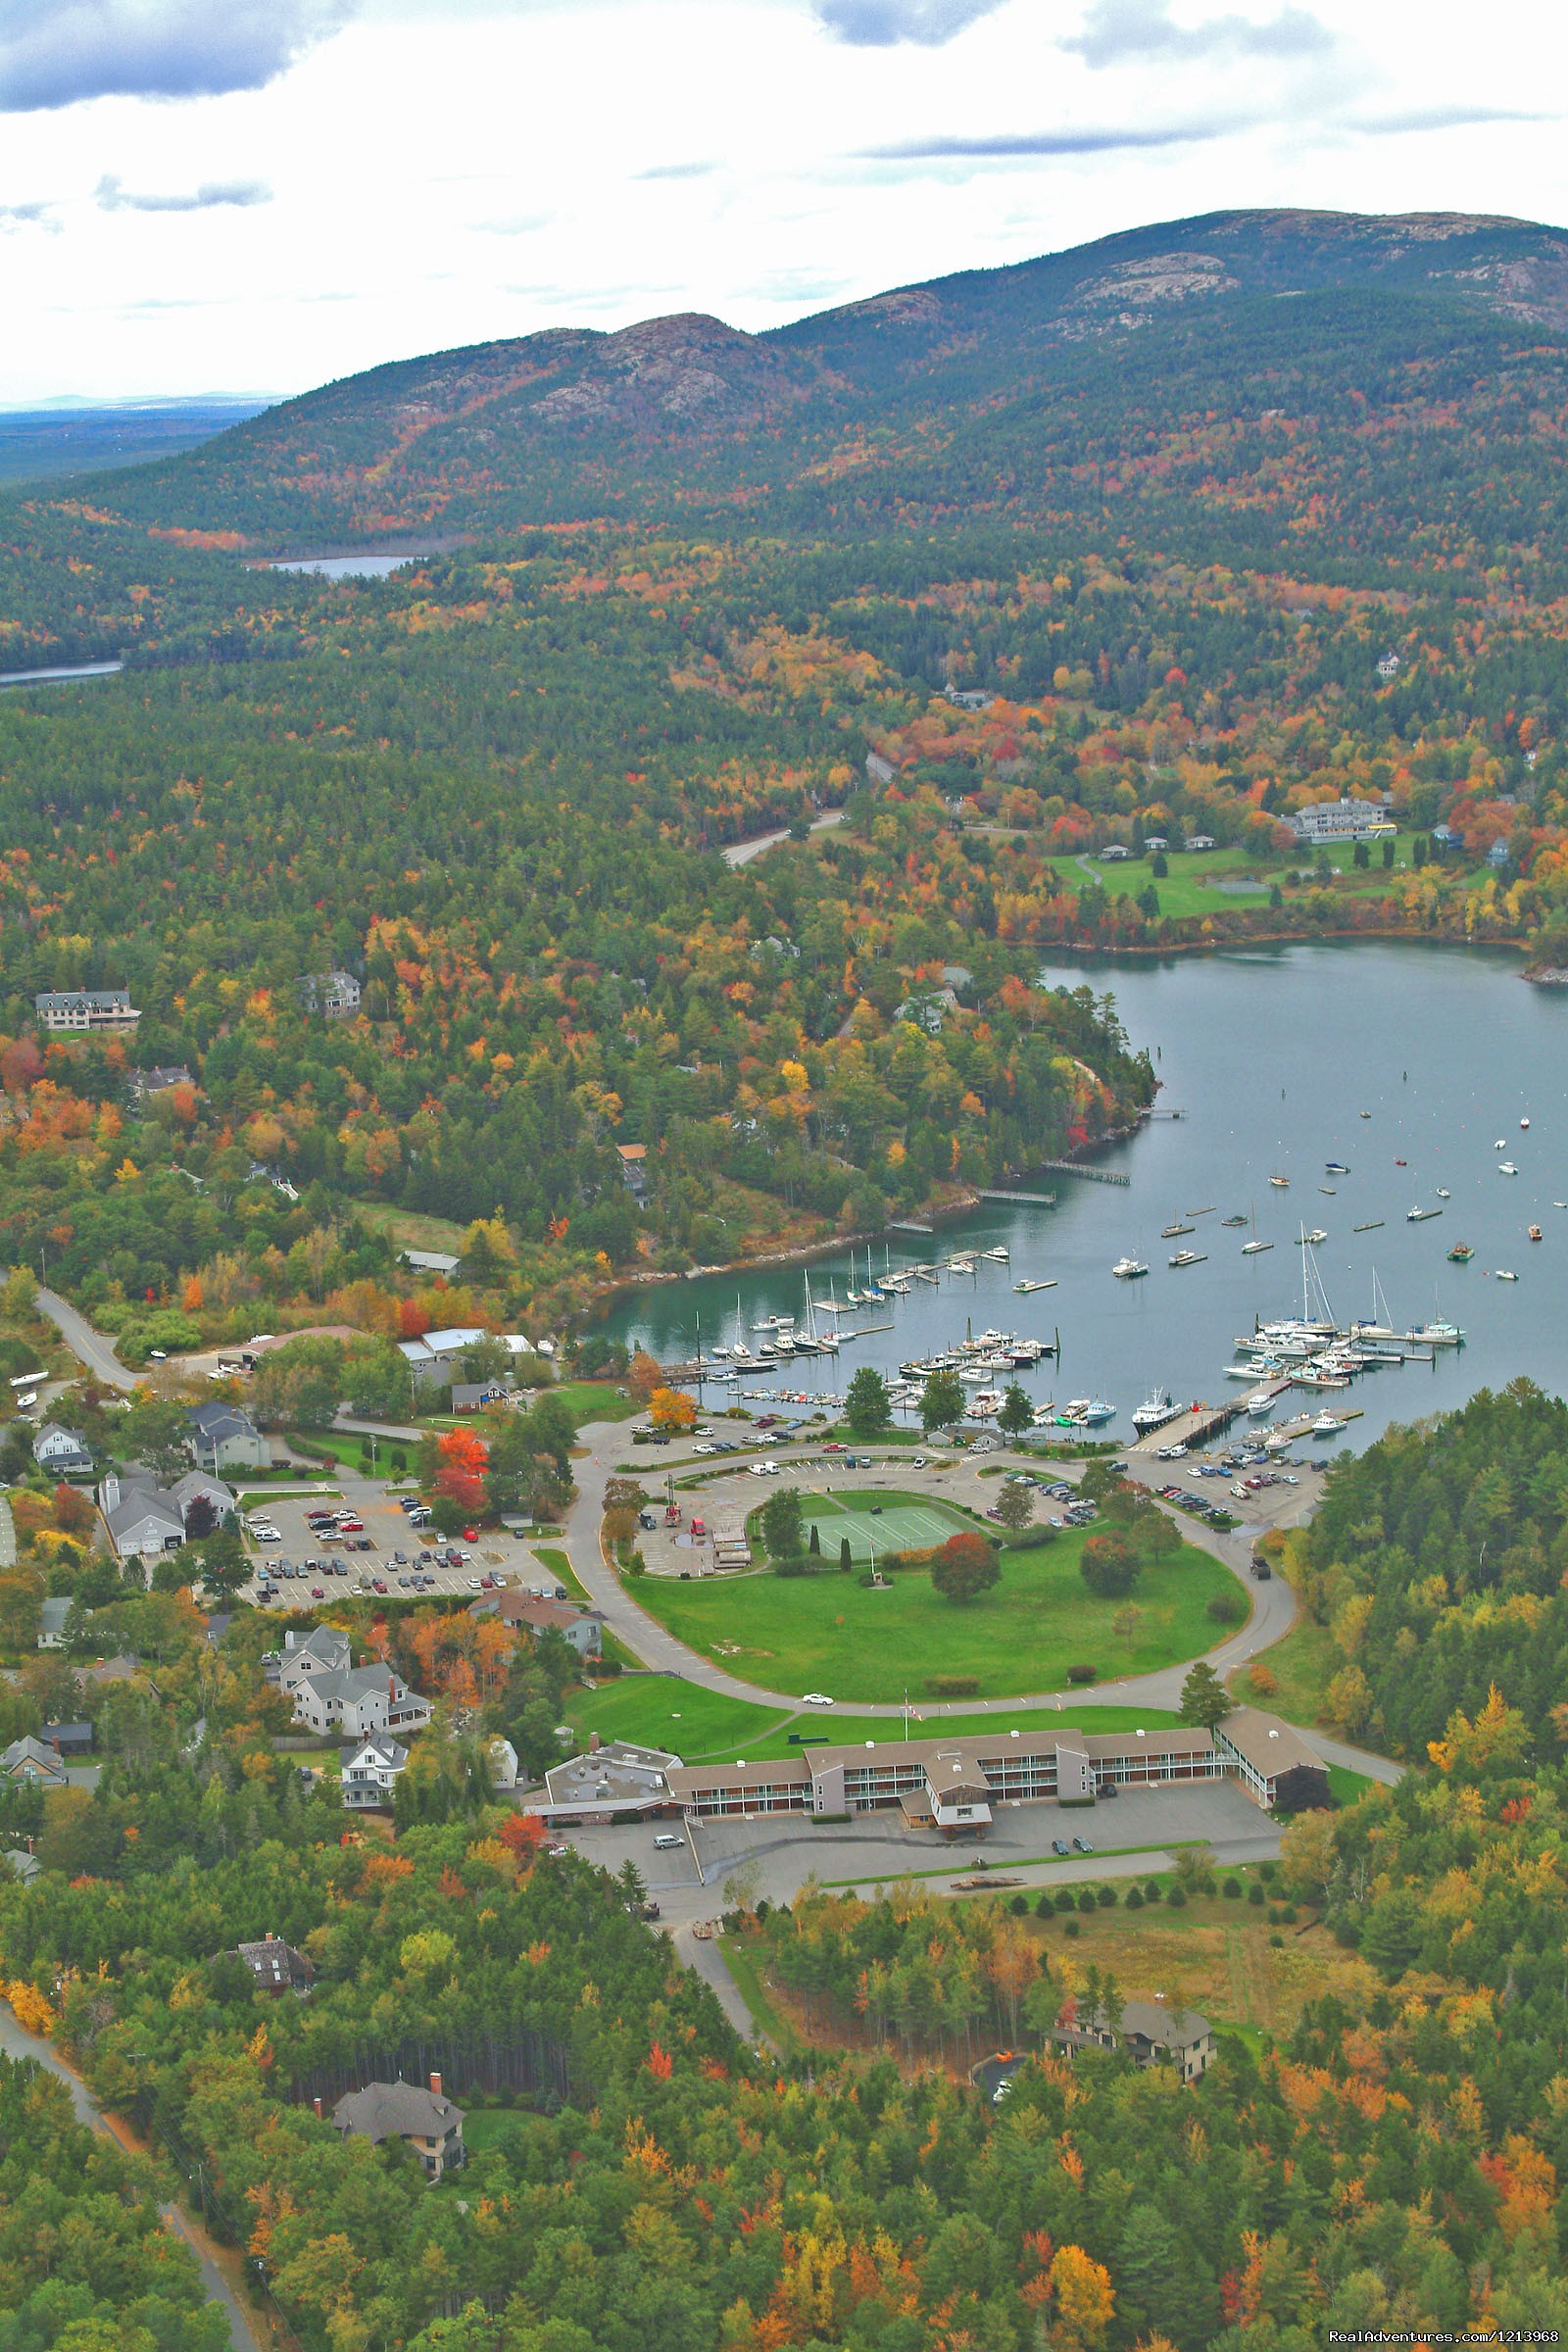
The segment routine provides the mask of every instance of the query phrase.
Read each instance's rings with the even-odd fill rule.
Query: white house
[[[270,1446],[248,1413],[240,1407],[215,1399],[191,1408],[189,1445],[198,1466],[215,1474],[226,1469],[265,1469],[270,1466]]]
[[[46,992],[35,995],[35,1010],[44,1027],[56,1033],[109,1032],[118,1033],[133,1031],[141,1016],[140,1010],[131,1006],[128,989]]]
[[[201,1498],[211,1504],[217,1525],[223,1525],[237,1515],[237,1497],[224,1483],[203,1471],[192,1471],[176,1482],[169,1492],[180,1508],[182,1516],[187,1518],[193,1502]]]
[[[295,1719],[319,1736],[334,1732],[355,1742],[372,1735],[416,1731],[424,1727],[432,1716],[429,1702],[413,1690],[388,1667],[376,1665],[318,1673],[302,1678],[292,1690]]]
[[[40,1604],[40,1622],[36,1645],[41,1649],[55,1649],[63,1646],[66,1623],[73,1605],[71,1595],[45,1597]]]
[[[58,1423],[47,1421],[39,1431],[32,1447],[35,1461],[49,1476],[67,1479],[91,1476],[93,1468],[92,1452],[80,1435]]]
[[[284,1691],[292,1695],[306,1680],[315,1675],[345,1672],[353,1664],[349,1636],[338,1627],[319,1626],[306,1636],[293,1631],[285,1631],[285,1648],[277,1659],[275,1673],[269,1667],[270,1677],[277,1682]]]
[[[462,1353],[478,1344],[486,1335],[480,1327],[454,1327],[428,1332],[423,1337],[399,1343],[401,1350],[410,1365],[416,1386],[443,1388],[452,1385],[454,1367]]]
[[[517,1786],[519,1774],[519,1760],[512,1741],[500,1736],[490,1739],[486,1751],[494,1787],[499,1789],[510,1790]]]
[[[122,1562],[135,1557],[152,1560],[183,1544],[185,1534],[183,1511],[172,1494],[159,1488],[150,1472],[134,1468],[123,1473],[112,1472],[101,1482],[98,1493],[99,1507],[115,1552]]]
[[[392,1803],[396,1781],[408,1762],[408,1750],[396,1741],[383,1736],[372,1736],[343,1750],[341,1776],[343,1803],[349,1809],[387,1809]]]
[[[1394,839],[1397,826],[1388,817],[1382,805],[1345,796],[1336,802],[1316,803],[1295,811],[1287,820],[1300,843],[1338,839],[1370,840]]]

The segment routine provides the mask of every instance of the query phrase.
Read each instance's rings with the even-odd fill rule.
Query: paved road
[[[720,853],[725,862],[733,868],[739,868],[766,851],[791,838],[786,827],[747,841],[724,847]],[[843,810],[831,810],[811,820],[810,831],[814,833],[843,822]]]
[[[65,1299],[46,1289],[39,1288],[37,1298],[40,1311],[57,1326],[68,1348],[101,1384],[126,1394],[135,1386],[139,1376],[123,1367],[115,1352],[112,1339],[98,1332]]]
[[[77,2120],[108,2136],[115,2136],[101,2109],[79,2077],[63,2062],[49,2042],[24,2030],[9,2005],[0,2000],[0,2053],[13,2060],[30,2058],[67,2085]],[[258,2336],[224,2278],[178,2208],[169,2203],[159,2207],[166,2227],[183,2238],[195,2256],[208,2299],[223,2307],[228,2323],[232,2352],[263,2352]]]

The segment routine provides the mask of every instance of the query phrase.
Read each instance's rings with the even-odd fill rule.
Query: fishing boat
[[[1014,1283],[1013,1287],[1015,1294],[1028,1295],[1057,1286],[1055,1277],[1041,1279],[1022,1279]]]
[[[1115,1417],[1116,1408],[1102,1399],[1094,1396],[1082,1408],[1079,1417],[1086,1426],[1095,1427],[1102,1426]]]
[[[1538,1225],[1532,1224],[1528,1229],[1528,1239],[1533,1243],[1539,1243],[1543,1238],[1542,1228]]]
[[[1298,1246],[1318,1245],[1327,1240],[1328,1236],[1324,1228],[1314,1228],[1309,1231],[1303,1230],[1298,1238]]]
[[[1467,1263],[1472,1259],[1475,1253],[1473,1247],[1463,1242],[1454,1245],[1446,1253],[1450,1262]]]
[[[1451,1197],[1449,1189],[1441,1187],[1437,1189],[1437,1198],[1446,1200]]]
[[[1129,1255],[1124,1255],[1113,1266],[1111,1270],[1114,1277],[1121,1280],[1132,1280],[1148,1275],[1149,1269],[1148,1264]]]
[[[1321,1439],[1335,1438],[1343,1434],[1345,1423],[1326,1409],[1311,1422],[1309,1434],[1314,1438]]]
[[[1274,1400],[1271,1396],[1255,1396],[1248,1400],[1247,1409],[1249,1418],[1255,1421],[1266,1419],[1272,1412]]]
[[[1184,1249],[1172,1253],[1167,1262],[1170,1268],[1180,1268],[1206,1261],[1206,1253],[1198,1252],[1191,1250]]]
[[[1440,1216],[1444,1213],[1442,1209],[1436,1207],[1424,1208],[1414,1205],[1406,1214],[1406,1221],[1414,1223],[1429,1220]]]
[[[1372,1220],[1357,1224],[1353,1228],[1353,1232],[1360,1233],[1381,1229],[1386,1221],[1381,1220]]]
[[[982,1250],[978,1254],[989,1261],[1005,1264],[1009,1262],[1010,1254],[1008,1248],[1003,1244]]]
[[[1185,1235],[1195,1230],[1194,1225],[1177,1222],[1169,1225],[1161,1230],[1161,1238],[1170,1239]]]
[[[1436,1316],[1430,1321],[1403,1334],[1406,1342],[1411,1345],[1440,1346],[1461,1346],[1465,1335],[1460,1328],[1445,1318]]]
[[[1516,1272],[1504,1269],[1496,1269],[1494,1277],[1497,1281],[1516,1282],[1519,1278]]]
[[[1168,1390],[1157,1386],[1131,1416],[1134,1428],[1141,1434],[1147,1434],[1162,1426],[1175,1417],[1182,1408],[1175,1404]]]
[[[1249,1220],[1244,1214],[1236,1213],[1221,1220],[1223,1228],[1232,1229],[1245,1227]]]
[[[1348,1164],[1332,1159],[1325,1162],[1325,1172],[1331,1174],[1343,1174],[1350,1172]]]

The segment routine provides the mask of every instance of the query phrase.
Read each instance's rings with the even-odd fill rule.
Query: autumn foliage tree
[[[483,1508],[485,1498],[484,1478],[488,1457],[485,1443],[469,1430],[456,1429],[443,1434],[438,1442],[435,1484],[437,1493],[469,1514]]]
[[[697,1415],[695,1400],[684,1392],[662,1386],[653,1392],[649,1401],[649,1415],[655,1428],[674,1434],[688,1431],[695,1426]]]
[[[979,1533],[962,1529],[948,1539],[936,1553],[931,1570],[933,1586],[947,1600],[966,1603],[1000,1582],[1000,1565],[992,1547]]]

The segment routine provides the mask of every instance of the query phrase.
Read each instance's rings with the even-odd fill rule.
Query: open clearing
[[[1067,1689],[1067,1670],[1078,1662],[1094,1666],[1102,1678],[1149,1672],[1202,1654],[1217,1636],[1205,1604],[1217,1592],[1237,1590],[1234,1576],[1207,1554],[1186,1545],[1167,1562],[1142,1571],[1129,1603],[1097,1599],[1078,1573],[1083,1534],[1066,1530],[1049,1546],[1002,1554],[1000,1584],[971,1602],[944,1600],[924,1571],[898,1572],[884,1588],[872,1589],[837,1572],[835,1546],[824,1533],[824,1568],[816,1575],[785,1579],[766,1572],[729,1578],[639,1580],[636,1600],[690,1648],[746,1680],[786,1691],[825,1690],[841,1702],[925,1700],[931,1678],[973,1677],[976,1696],[999,1697]],[[858,1513],[828,1525],[870,1523]]]

